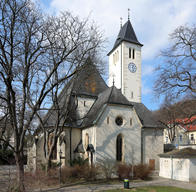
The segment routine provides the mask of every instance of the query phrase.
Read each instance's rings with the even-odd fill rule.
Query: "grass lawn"
[[[129,192],[127,191],[134,192],[190,192],[194,190],[192,190],[184,189],[175,187],[167,186],[150,186],[148,187],[141,187],[126,189],[118,189],[104,190],[104,192],[126,192],[124,191]]]

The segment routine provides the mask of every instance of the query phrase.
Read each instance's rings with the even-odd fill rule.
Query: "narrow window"
[[[86,104],[84,100],[84,107],[86,106],[85,103]]]
[[[115,53],[115,64],[117,61],[117,53]]]
[[[89,144],[89,137],[88,133],[86,133],[85,138],[85,149],[86,151]],[[86,152],[86,155],[88,159],[89,157],[89,152]]]
[[[132,56],[134,60],[135,56],[135,50],[133,48],[133,56]]]
[[[165,139],[166,145],[168,142],[168,136],[166,136]]]
[[[131,48],[129,48],[129,58],[131,58]]]
[[[133,100],[133,92],[131,92],[131,97]]]
[[[195,140],[194,139],[194,134],[191,134],[191,141]]]
[[[130,126],[132,126],[132,118],[130,118]]]
[[[109,115],[107,118],[107,124],[109,124]]]
[[[182,142],[183,140],[183,136],[181,135],[179,135],[179,141]]]
[[[117,51],[117,61],[119,61],[119,51]]]
[[[115,66],[115,55],[113,53],[113,63]]]
[[[117,136],[116,143],[116,160],[118,161],[122,161],[122,151],[123,153],[122,149],[123,145],[123,141],[122,134],[120,134]]]

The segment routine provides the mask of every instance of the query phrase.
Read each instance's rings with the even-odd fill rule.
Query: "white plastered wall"
[[[140,102],[141,102],[141,46],[127,42],[122,42],[119,46],[115,48],[111,54],[109,56],[109,86],[113,86],[113,79],[115,82],[115,86],[119,89],[121,88],[122,93],[124,94],[129,101]],[[131,73],[128,68],[129,63],[133,63],[136,65],[137,69],[136,73]],[[134,49],[135,51],[135,58],[129,58],[129,48]],[[119,58],[115,63],[114,61],[114,57],[112,56],[119,52]],[[132,96],[132,92],[133,94],[133,99]]]
[[[196,181],[196,158],[190,158],[189,161],[190,165],[189,163],[189,170],[190,168],[189,173],[189,181]]]
[[[160,169],[159,176],[161,176],[167,178],[184,181],[190,181],[190,180],[189,176],[191,172],[191,168],[194,168],[190,166],[190,160],[187,158],[182,158],[160,157]],[[193,172],[192,173],[193,175]]]
[[[143,163],[148,164],[150,159],[154,159],[155,161],[155,169],[159,169],[159,157],[157,155],[164,152],[163,145],[163,129],[149,128],[145,128],[145,130],[143,132]]]
[[[123,136],[123,144],[124,148],[123,153],[123,158],[125,162],[130,163],[131,163],[131,159],[132,145],[134,148],[134,153],[135,163],[139,163],[141,158],[141,125],[137,116],[134,110],[130,107],[122,106],[124,107],[113,105],[107,105],[107,106],[101,117],[98,122],[96,130],[96,161],[99,161],[99,159],[103,159],[107,158],[112,160],[116,160],[116,140],[117,136],[121,133]],[[121,116],[123,119],[123,125],[121,126],[116,125],[115,120],[117,116]],[[107,124],[107,117],[109,117],[109,124]],[[130,125],[130,117],[132,120],[132,125]]]
[[[77,120],[78,118],[77,124],[80,125],[82,123],[84,115],[87,113],[93,104],[95,100],[95,99],[83,97],[79,97],[76,99],[78,99],[77,114]]]
[[[85,149],[86,143],[85,145],[86,140],[85,137],[87,133],[89,137],[89,144],[92,144],[94,148],[95,152],[93,152],[93,162],[96,162],[96,127],[97,129],[96,125],[88,128],[86,128],[82,130],[82,140],[84,149],[86,152],[86,147]],[[87,154],[84,155],[86,155],[85,158],[87,158]],[[90,155],[89,153],[89,157],[90,158]],[[89,159],[89,161],[91,160]]]
[[[129,101],[140,102],[141,102],[141,46],[139,45],[134,44],[126,42],[124,42],[122,43],[123,49],[123,69],[122,73],[123,73],[122,92],[126,97]],[[133,63],[136,65],[137,69],[135,73],[131,73],[128,68],[129,63]],[[135,58],[129,58],[129,48],[131,48],[131,50],[135,49]],[[133,91],[133,97],[132,99],[131,95]]]

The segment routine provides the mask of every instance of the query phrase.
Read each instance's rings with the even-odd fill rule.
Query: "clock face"
[[[137,69],[136,65],[134,63],[130,63],[128,66],[128,68],[131,73],[135,73]]]

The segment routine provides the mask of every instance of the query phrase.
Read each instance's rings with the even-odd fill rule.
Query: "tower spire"
[[[130,9],[128,7],[128,20],[130,20]]]

